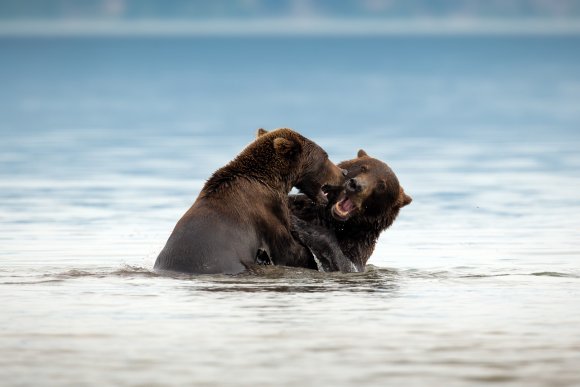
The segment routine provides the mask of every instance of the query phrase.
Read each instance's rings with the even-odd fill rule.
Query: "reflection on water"
[[[0,83],[0,230],[0,380],[9,385],[168,385],[240,384],[245,385],[467,385],[491,383],[521,385],[578,385],[580,354],[580,241],[580,163],[579,150],[580,52],[577,38],[372,38],[366,39],[272,39],[1,40]],[[414,199],[380,241],[365,274],[320,273],[296,268],[256,267],[238,276],[159,276],[150,269],[177,219],[191,204],[207,177],[245,146],[259,127],[291,126],[320,143],[335,161],[353,158],[359,148],[389,163]]]

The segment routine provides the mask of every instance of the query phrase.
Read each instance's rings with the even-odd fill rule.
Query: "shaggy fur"
[[[328,189],[328,195],[331,200],[328,206],[319,206],[303,195],[291,195],[289,203],[293,218],[293,235],[311,249],[316,256],[324,271],[340,271],[344,272],[363,271],[368,260],[373,252],[380,234],[394,222],[401,208],[409,204],[412,200],[404,191],[392,170],[384,163],[367,155],[365,151],[359,150],[357,158],[337,164],[348,171],[347,180],[344,186]]]
[[[324,205],[328,201],[320,189],[324,183],[340,184],[345,180],[342,170],[328,160],[326,152],[316,144],[290,129],[279,129],[271,132],[260,130],[257,139],[247,147],[229,164],[215,172],[206,183],[193,205],[177,223],[165,246],[159,255],[154,266],[155,270],[201,274],[221,273],[226,274],[235,274],[243,271],[267,253],[274,264],[314,267],[312,256],[291,236],[288,203],[288,193],[293,186],[300,188],[311,200]]]

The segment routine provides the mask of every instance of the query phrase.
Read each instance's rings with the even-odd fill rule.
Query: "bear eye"
[[[381,180],[382,181],[379,181],[377,185],[379,190],[383,191],[384,190],[386,189],[386,185],[385,181]]]
[[[363,173],[368,171],[368,167],[363,165],[364,166],[361,166],[360,170],[362,171],[360,172],[364,172]]]

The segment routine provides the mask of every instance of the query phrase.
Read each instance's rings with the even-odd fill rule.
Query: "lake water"
[[[580,381],[580,37],[477,38],[394,37],[390,38],[283,38],[1,39],[0,48],[0,378],[3,385],[409,385],[478,385],[573,386]],[[207,176],[235,156],[253,138],[256,128],[292,127],[323,146],[335,162],[354,157],[359,148],[389,163],[414,201],[382,236],[365,274],[329,274],[272,267],[238,276],[160,277],[152,272],[153,263],[178,218],[192,204]]]

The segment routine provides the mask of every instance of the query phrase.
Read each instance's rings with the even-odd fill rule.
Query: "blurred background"
[[[85,380],[121,384],[174,380],[181,384],[247,381],[260,384],[275,374],[279,383],[330,382],[334,384],[433,383],[513,382],[522,384],[569,385],[580,383],[577,371],[580,317],[577,310],[580,244],[580,0],[240,0],[236,1],[88,0],[0,0],[0,259],[2,319],[9,335],[2,336],[4,380],[34,384],[38,375],[67,384]],[[283,283],[289,295],[221,293],[224,283],[162,280],[149,271],[175,223],[195,199],[205,180],[246,146],[259,128],[291,127],[320,144],[336,162],[354,157],[359,148],[388,163],[414,201],[382,237],[370,262],[375,269],[355,283],[316,278],[314,291],[308,279],[276,278],[257,284],[256,293]],[[273,347],[239,345],[241,337],[230,329],[232,322],[242,327],[248,340],[265,333]],[[151,354],[172,350],[162,343],[174,343],[185,351],[170,365]],[[260,359],[271,366],[274,357],[282,367],[248,375],[243,371]],[[231,372],[224,375],[216,359],[230,358]],[[169,340],[150,328],[156,325],[174,333]],[[190,323],[200,335],[193,338],[182,327]],[[358,373],[357,361],[375,373]],[[324,379],[340,369],[344,379]],[[134,363],[142,364],[142,374],[134,375]],[[377,347],[383,336],[394,345]],[[152,363],[172,374],[153,372]],[[309,345],[331,349],[321,354]],[[321,335],[313,321],[328,329]],[[349,331],[363,323],[364,331]]]
[[[418,228],[446,234],[435,239],[449,239],[448,228],[479,227],[479,233],[547,224],[562,226],[572,220],[559,217],[578,206],[577,144],[580,134],[580,2],[573,0],[308,1],[264,1],[46,0],[0,1],[0,6],[0,105],[2,226],[7,232],[24,219],[52,222],[44,231],[50,233],[59,228],[107,233],[106,237],[126,241],[129,231],[154,233],[151,244],[126,253],[141,257],[148,266],[177,218],[191,204],[206,177],[236,155],[252,139],[257,128],[290,127],[319,142],[336,161],[352,158],[360,147],[390,164],[416,201],[405,210],[400,223],[413,222],[413,243],[427,241],[427,234],[417,237]],[[81,254],[69,240],[56,251],[73,249],[72,255]],[[451,223],[441,228],[442,214]],[[418,257],[413,252],[404,262]]]

